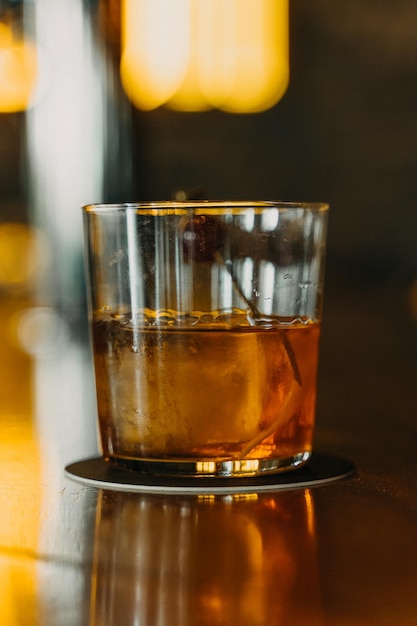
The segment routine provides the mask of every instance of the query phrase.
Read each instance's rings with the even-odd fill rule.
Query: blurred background
[[[276,84],[261,103],[243,102],[243,113],[233,100],[193,101],[190,112],[179,96],[159,94],[149,103],[144,98],[146,72],[155,77],[152,65],[140,67],[140,49],[128,48],[128,38],[143,43],[145,17],[137,21],[132,2],[116,0],[0,0],[0,285],[3,349],[9,344],[8,358],[3,360],[3,398],[16,402],[16,387],[11,382],[10,349],[22,358],[59,350],[70,337],[87,346],[84,286],[82,274],[82,227],[80,206],[89,202],[171,199],[181,190],[213,199],[262,199],[296,201],[328,201],[331,206],[319,393],[318,438],[321,445],[362,457],[365,463],[376,454],[388,461],[398,427],[416,436],[415,356],[417,352],[417,10],[414,0],[353,0],[344,3],[331,0],[291,0],[289,6],[289,83],[286,61],[285,1],[229,1],[230,11],[249,5],[251,31],[256,32],[255,6],[273,11],[269,23],[278,27],[268,44],[282,65],[270,65]],[[150,41],[171,41],[175,52],[183,38],[186,2],[176,3],[177,11],[169,14],[175,3],[153,0],[153,7],[161,11]],[[386,435],[387,449],[372,452],[372,427],[366,417],[376,414]],[[258,92],[256,65],[242,91],[247,94]],[[200,15],[202,34],[209,21],[215,31],[219,15]],[[156,19],[148,6],[147,20]]]

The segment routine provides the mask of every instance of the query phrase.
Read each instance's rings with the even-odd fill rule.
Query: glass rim
[[[167,200],[163,201],[139,201],[119,203],[115,202],[111,203],[90,203],[81,207],[84,214],[100,214],[124,212],[131,210],[138,212],[147,212],[163,214],[173,212],[187,212],[192,209],[198,212],[256,209],[277,209],[281,211],[293,211],[301,209],[316,212],[325,212],[329,210],[329,204],[325,202],[290,201],[254,200],[256,201],[234,200],[230,201],[224,200],[202,200],[192,201]]]

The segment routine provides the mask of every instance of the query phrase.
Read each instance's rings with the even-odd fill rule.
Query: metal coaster
[[[98,488],[120,491],[164,494],[199,493],[251,493],[315,487],[330,483],[352,475],[356,469],[350,461],[343,458],[315,452],[304,466],[291,471],[268,475],[252,477],[173,477],[141,473],[120,468],[99,457],[84,460],[70,464],[65,469],[66,476],[72,480]]]

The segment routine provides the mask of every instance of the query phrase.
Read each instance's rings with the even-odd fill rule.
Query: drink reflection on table
[[[98,498],[91,592],[91,624],[132,624],[194,626],[233,624],[253,626],[318,625],[322,623],[321,617],[315,539],[313,497],[308,489],[278,493],[234,495],[169,496],[101,491]]]

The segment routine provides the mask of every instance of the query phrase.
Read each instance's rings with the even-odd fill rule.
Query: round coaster
[[[262,476],[250,477],[173,477],[141,473],[122,469],[106,461],[101,457],[92,458],[70,464],[65,469],[66,476],[75,481],[95,487],[118,491],[155,493],[164,494],[174,493],[178,494],[185,493],[237,493],[242,492],[249,493],[306,488],[323,485],[352,475],[356,468],[351,462],[343,458],[315,452],[304,466],[288,472]]]

